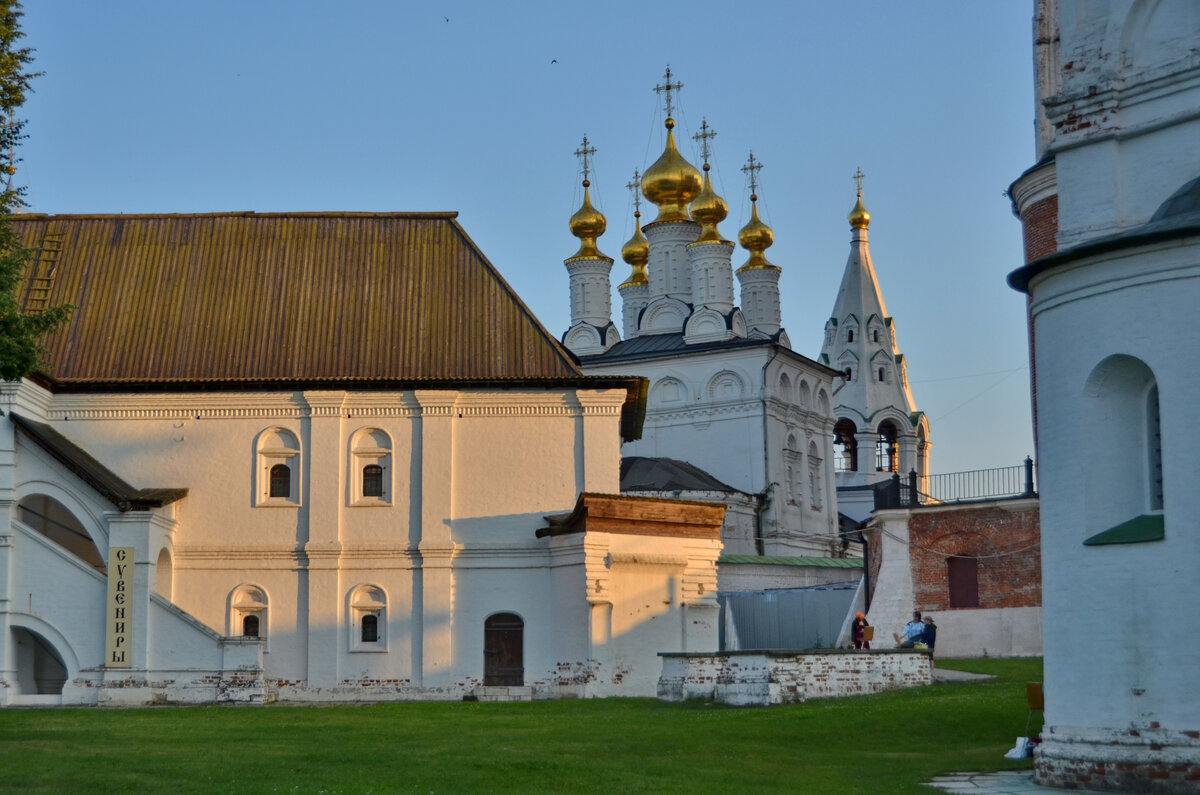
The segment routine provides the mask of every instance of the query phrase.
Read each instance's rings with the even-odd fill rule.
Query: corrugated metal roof
[[[550,336],[449,213],[228,213],[195,215],[23,215],[12,220],[25,245],[56,253],[38,258],[30,267],[22,297],[30,307],[69,302],[77,307],[66,327],[47,339],[49,377],[55,385],[360,381],[543,381],[581,378],[572,356]]]

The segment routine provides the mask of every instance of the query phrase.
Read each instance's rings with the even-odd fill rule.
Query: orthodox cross
[[[865,174],[861,170],[861,168],[856,168],[856,173],[852,176],[856,182],[857,195],[861,198],[862,192],[862,181]]]
[[[757,182],[757,173],[762,167],[761,162],[756,160],[752,152],[750,152],[747,163],[741,170],[748,175],[752,199],[756,198]]]
[[[665,93],[665,109],[667,118],[671,118],[673,113],[672,92],[682,89],[683,85],[679,80],[673,83],[671,81],[672,74],[668,64],[665,72],[664,83],[654,87],[655,92],[661,94]]]
[[[710,128],[705,119],[702,120],[701,131],[693,136],[693,140],[699,141],[702,151],[703,163],[706,169],[708,168],[711,149],[710,140],[718,134]]]
[[[640,216],[640,193],[641,175],[636,168],[632,180],[625,187],[632,192],[635,211],[635,216]]]
[[[582,170],[585,186],[588,182],[588,178],[590,173],[590,164],[589,162],[590,156],[595,154],[597,150],[589,144],[586,134],[583,137],[581,147],[574,152],[575,156],[581,159]]]

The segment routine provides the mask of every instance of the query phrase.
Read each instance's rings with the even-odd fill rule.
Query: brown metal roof
[[[29,269],[21,298],[28,308],[67,302],[77,307],[65,328],[47,339],[49,381],[53,388],[111,388],[127,385],[229,386],[236,383],[401,382],[537,382],[584,379],[570,354],[547,332],[465,233],[452,213],[245,213],[188,215],[24,215],[12,220],[26,245],[42,250]]]

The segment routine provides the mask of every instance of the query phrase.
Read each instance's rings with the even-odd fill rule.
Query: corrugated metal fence
[[[729,593],[718,593],[720,608],[720,647],[722,651],[744,649],[793,649],[798,650],[835,647],[855,599],[859,583],[842,583],[805,588]]]

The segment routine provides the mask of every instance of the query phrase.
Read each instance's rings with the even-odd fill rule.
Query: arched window
[[[847,343],[853,343],[855,336],[854,329],[847,329]]]
[[[383,468],[376,464],[371,464],[364,467],[362,473],[363,482],[362,491],[364,497],[379,497],[383,496]]]
[[[835,470],[845,472],[858,471],[857,448],[857,442],[856,438],[857,428],[854,422],[846,418],[838,419],[834,427]]]
[[[256,444],[257,464],[257,505],[261,507],[294,507],[300,505],[299,473],[300,457],[300,446],[296,435],[289,430],[277,427],[265,430],[259,436]]]
[[[392,504],[392,494],[393,490],[392,441],[388,432],[378,428],[361,428],[351,438],[350,485],[349,504],[355,506],[384,506]]]
[[[268,635],[268,599],[264,590],[256,585],[245,584],[238,586],[229,596],[229,635],[266,639]]]
[[[1122,544],[1159,540],[1165,538],[1164,501],[1164,481],[1160,408],[1160,391],[1154,374],[1144,362],[1128,355],[1113,355],[1101,362],[1089,376],[1080,408],[1088,451],[1081,464],[1085,469],[1087,545]]]
[[[274,498],[281,498],[285,499],[289,497],[291,492],[291,472],[290,467],[285,464],[274,464],[270,469],[269,497]]]
[[[242,636],[255,638],[260,637],[260,619],[258,615],[254,614],[249,614],[242,617]]]
[[[872,342],[876,343],[880,342],[880,329],[872,329]]]
[[[894,423],[890,420],[885,420],[879,427],[876,449],[877,458],[876,465],[876,470],[882,472],[896,472],[898,468],[898,432]]]
[[[382,588],[372,585],[359,585],[350,592],[349,601],[350,652],[387,652],[387,597]]]

